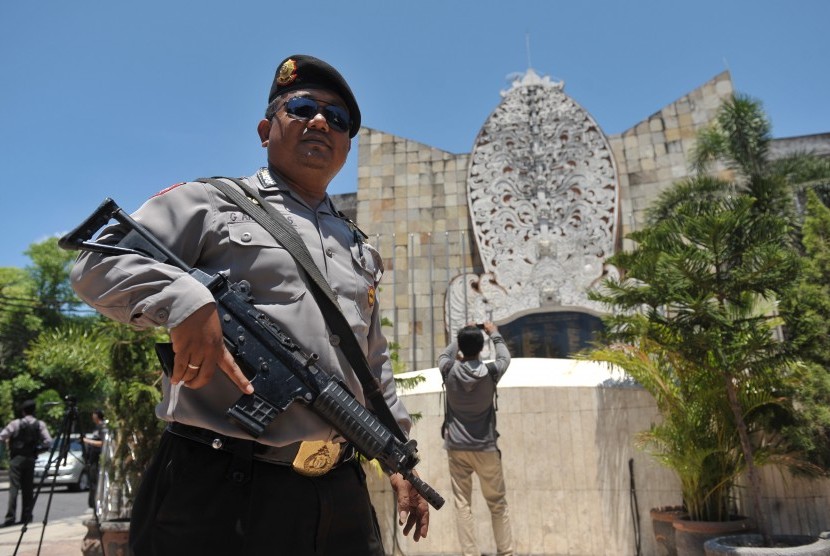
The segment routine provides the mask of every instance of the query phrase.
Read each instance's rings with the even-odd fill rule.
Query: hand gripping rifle
[[[242,281],[232,283],[222,274],[209,275],[199,269],[190,267],[166,247],[150,232],[125,212],[112,199],[107,198],[96,211],[75,229],[60,239],[59,244],[63,249],[91,251],[111,255],[137,254],[150,257],[159,262],[173,265],[187,272],[210,290],[215,299],[226,346],[254,387],[254,393],[242,395],[227,411],[227,416],[252,436],[259,437],[268,425],[294,401],[301,401],[332,426],[363,455],[370,459],[377,459],[388,472],[401,474],[437,510],[445,503],[439,493],[412,472],[419,459],[415,440],[401,441],[365,407],[359,403],[341,382],[316,365],[318,354],[307,354],[265,314],[254,307],[249,283]],[[94,242],[91,238],[111,220],[115,219],[129,231],[115,246]],[[169,345],[159,345],[157,351],[164,367],[171,369],[173,354]]]

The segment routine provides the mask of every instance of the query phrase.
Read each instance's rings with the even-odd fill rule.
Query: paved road
[[[40,488],[35,504],[33,522],[42,523],[48,507],[48,514],[47,527],[49,522],[69,517],[82,516],[87,513],[91,518],[91,510],[87,507],[88,492],[70,492],[65,487],[57,486],[53,490],[46,484]],[[0,478],[0,517],[5,516],[8,500],[8,482]],[[21,501],[18,495],[17,508],[17,519],[20,518]]]
[[[34,518],[21,538],[22,526],[17,525],[0,529],[0,555],[12,555],[17,546],[19,556],[33,556],[37,554],[41,556],[63,556],[81,554],[81,545],[86,529],[82,524],[86,520],[92,518],[92,510],[88,508],[88,492],[70,492],[64,487],[55,487],[53,491],[49,485],[42,485],[34,507]],[[8,498],[8,473],[0,470],[0,518],[6,514]],[[48,507],[48,515],[44,530],[43,523]],[[20,509],[20,501],[18,497],[18,520]]]

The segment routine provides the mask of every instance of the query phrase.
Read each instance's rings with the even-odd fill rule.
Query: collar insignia
[[[291,84],[297,77],[297,63],[292,59],[287,59],[280,68],[277,79],[278,85],[285,86]]]
[[[273,177],[267,167],[262,167],[257,171],[257,176],[263,186],[268,187],[274,187],[279,185]]]

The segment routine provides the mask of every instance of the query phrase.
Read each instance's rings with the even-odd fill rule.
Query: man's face
[[[270,120],[262,120],[258,129],[261,139],[267,142],[269,164],[288,180],[308,187],[321,184],[325,187],[343,166],[350,148],[349,132],[337,130],[328,123],[322,113],[318,113],[309,119],[299,118],[288,113],[285,107],[286,102],[295,97],[302,97],[314,99],[321,109],[328,105],[336,105],[345,108],[345,104],[337,94],[323,89],[310,89],[290,92],[285,95],[275,116]],[[316,183],[306,183],[311,179]]]

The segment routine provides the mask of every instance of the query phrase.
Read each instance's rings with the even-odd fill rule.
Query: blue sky
[[[776,138],[830,132],[830,32],[830,1],[702,0],[683,2],[668,0],[477,1],[424,0],[407,2],[323,0],[313,2],[225,1],[12,0],[0,3],[0,173],[2,200],[0,267],[29,265],[24,251],[32,243],[75,227],[108,195],[130,212],[156,191],[176,182],[210,175],[248,175],[265,161],[256,132],[277,62],[291,53],[308,53],[327,60],[347,77],[361,106],[364,125],[455,153],[469,152],[479,130],[509,84],[508,76],[528,68],[565,82],[565,92],[589,111],[607,134],[620,133],[728,68],[737,90],[761,99],[772,121]],[[356,143],[350,161],[329,188],[334,193],[356,191]]]

